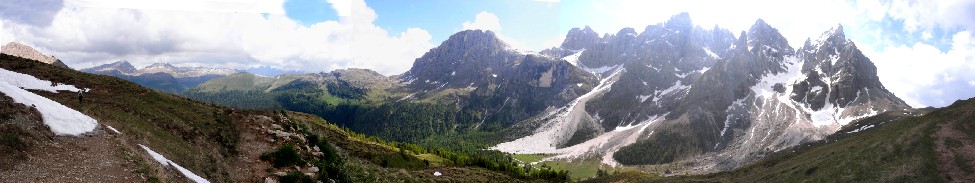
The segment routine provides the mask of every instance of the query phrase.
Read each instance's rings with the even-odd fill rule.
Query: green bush
[[[4,134],[0,134],[0,142],[4,148],[8,148],[11,150],[19,151],[24,150],[29,146],[14,134],[10,133],[2,133]]]
[[[962,144],[959,140],[951,138],[945,138],[943,143],[949,147],[953,148],[957,148],[962,146]]]
[[[295,165],[304,164],[304,162],[301,157],[296,148],[289,144],[287,144],[280,147],[275,151],[265,154],[260,157],[263,160],[272,162],[274,167],[282,167]]]

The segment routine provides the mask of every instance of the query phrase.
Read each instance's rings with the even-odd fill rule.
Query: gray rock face
[[[453,35],[439,46],[431,50],[416,60],[411,70],[397,77],[411,94],[409,100],[422,100],[431,99],[443,101],[444,94],[452,92],[454,102],[463,107],[484,111],[490,122],[498,121],[508,125],[536,114],[552,106],[562,106],[595,85],[595,77],[575,67],[567,62],[532,53],[521,53],[510,48],[491,31],[467,30]]]
[[[699,27],[692,28],[688,14],[681,14],[662,24],[647,26],[645,30],[636,37],[618,36],[609,44],[626,45],[612,48],[587,50],[580,59],[580,63],[586,63],[591,60],[617,60],[625,70],[609,92],[592,103],[587,110],[601,117],[603,127],[608,130],[612,130],[617,126],[633,125],[671,111],[679,105],[678,101],[686,95],[690,85],[721,58],[729,56],[730,45],[735,39],[729,31],[718,28],[709,31]],[[612,55],[613,57],[604,58],[596,57],[584,57],[588,55]],[[629,30],[623,29],[624,34],[628,34]]]
[[[133,73],[137,72],[137,69],[127,61],[122,60],[113,63],[97,66],[90,68],[82,69],[83,72],[97,72],[118,71],[124,73]]]
[[[579,50],[587,48],[598,43],[602,42],[602,38],[600,38],[599,34],[592,30],[590,27],[587,26],[582,29],[576,28],[571,29],[567,34],[566,38],[563,42],[560,47],[564,49],[575,50]]]
[[[19,57],[33,60],[48,64],[51,64],[59,67],[71,69],[60,60],[54,57],[53,55],[49,56],[42,53],[29,46],[14,42],[10,42],[0,48],[0,53],[6,54]]]
[[[373,88],[387,88],[391,86],[393,82],[392,79],[372,70],[366,69],[360,69],[352,68],[348,69],[341,69],[337,70],[327,73],[321,73],[327,81],[341,82],[345,82],[356,88],[368,89]]]

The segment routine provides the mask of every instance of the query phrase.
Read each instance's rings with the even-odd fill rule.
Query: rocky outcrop
[[[510,48],[491,31],[467,30],[452,35],[438,47],[434,48],[415,61],[411,69],[396,78],[405,86],[405,90],[412,94],[403,100],[427,100],[452,101],[462,107],[484,112],[488,122],[501,122],[506,126],[542,112],[552,106],[562,106],[593,87],[596,81],[594,76],[578,68],[567,62],[533,53],[525,53]]]
[[[58,59],[53,56],[44,55],[33,48],[19,43],[14,42],[10,42],[0,48],[0,53],[6,54],[29,59],[45,63],[54,65],[59,67],[71,69]]]
[[[580,50],[585,49],[591,46],[602,42],[602,38],[600,38],[599,34],[594,31],[588,26],[587,26],[582,29],[576,28],[571,29],[567,34],[566,38],[563,42],[560,47],[564,49],[573,50]]]

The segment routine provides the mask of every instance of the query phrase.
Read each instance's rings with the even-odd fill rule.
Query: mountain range
[[[458,182],[476,181],[483,182],[501,180],[508,182],[558,182],[567,180],[567,172],[519,165],[503,154],[473,154],[406,143],[388,142],[376,137],[353,132],[309,114],[279,110],[239,110],[200,102],[157,90],[150,89],[116,77],[80,72],[33,60],[2,54],[0,58],[0,165],[0,179],[15,182],[259,182]],[[82,101],[74,92],[86,90]]]
[[[178,93],[212,79],[240,72],[240,71],[232,69],[197,67],[177,67],[170,64],[162,63],[156,63],[138,70],[128,62],[123,60],[108,64],[82,69],[79,71],[90,73],[108,75],[117,77],[134,82],[147,87],[173,93]]]
[[[284,74],[268,77],[227,69],[188,68],[159,63],[139,70],[124,61],[81,70],[116,77],[180,96],[148,90],[116,78],[82,73],[5,55],[0,67],[49,81],[52,88],[28,89],[106,124],[102,132],[87,132],[96,144],[123,144],[119,154],[131,153],[136,145],[146,150],[132,161],[110,156],[115,161],[142,162],[159,154],[142,143],[176,158],[146,170],[139,168],[138,175],[173,180],[181,171],[176,161],[210,180],[229,181],[285,180],[294,172],[321,180],[356,181],[559,181],[588,179],[595,182],[661,181],[666,182],[696,181],[741,182],[770,181],[975,181],[975,156],[969,151],[975,142],[972,100],[959,101],[944,109],[913,109],[881,84],[872,60],[847,39],[841,24],[794,48],[775,27],[758,18],[750,28],[736,34],[724,28],[695,26],[686,12],[640,30],[625,27],[614,34],[600,34],[588,27],[570,29],[560,46],[532,53],[514,49],[490,30],[460,30],[416,60],[404,74],[386,76],[367,69],[342,69],[328,72]],[[86,143],[85,138],[45,141],[57,135],[33,133],[47,121],[12,94],[13,100],[0,97],[0,105],[12,106],[0,116],[18,122],[2,129],[19,136],[5,138],[39,144],[26,147],[5,139],[4,149],[47,147],[59,143]],[[57,88],[93,88],[91,104],[71,103],[74,95],[57,93]],[[29,153],[0,157],[21,167],[35,165],[9,157],[34,155]],[[342,167],[344,171],[315,174],[311,167]],[[299,163],[279,166],[297,147]],[[606,168],[624,172],[608,176]],[[457,176],[440,176],[441,171]],[[473,179],[449,179],[468,176]]]
[[[552,158],[581,158],[598,154],[605,164],[643,165],[654,164],[665,166],[680,164],[690,170],[716,171],[729,170],[761,158],[769,153],[823,138],[852,121],[888,111],[897,111],[911,108],[887,90],[878,79],[874,64],[857,49],[855,44],[844,37],[842,25],[825,32],[817,39],[807,41],[802,48],[794,49],[778,31],[761,20],[735,38],[730,31],[716,27],[709,30],[693,26],[688,14],[680,14],[663,23],[647,26],[640,34],[627,27],[616,34],[599,37],[588,28],[571,30],[562,46],[546,51],[569,62],[576,62],[581,68],[595,71],[605,78],[608,88],[587,101],[585,109],[565,112],[543,122],[545,128],[537,129],[535,134],[498,145],[494,149],[516,153],[547,153],[560,154]]]
[[[467,131],[491,131],[493,135],[486,138],[492,149],[515,154],[548,154],[547,160],[565,160],[596,159],[608,165],[680,166],[686,171],[701,173],[729,170],[760,159],[771,153],[824,138],[853,121],[888,111],[898,111],[911,108],[880,84],[875,65],[850,40],[846,39],[841,24],[806,42],[799,48],[793,48],[777,29],[758,19],[749,30],[735,34],[718,26],[708,29],[693,25],[687,13],[676,15],[666,22],[645,27],[641,32],[628,28],[601,36],[588,27],[569,30],[562,46],[533,53],[512,49],[491,31],[469,30],[458,32],[416,60],[410,70],[403,74],[388,77],[381,87],[355,86],[372,98],[337,97],[376,104],[403,103],[422,105],[437,105],[454,108],[462,119],[448,119],[434,132],[463,133]],[[404,125],[415,126],[416,121],[348,115],[342,119],[332,108],[316,111],[283,106],[287,109],[317,114],[364,132],[398,140],[417,141],[424,137],[397,138],[396,131],[362,123],[382,123],[381,127]],[[292,79],[286,78],[274,82],[302,83],[326,95],[336,96],[322,79]],[[201,85],[191,91],[210,91],[223,83],[240,83],[239,81],[215,80]],[[349,105],[338,100],[312,100],[324,106]],[[261,93],[281,96],[264,87]],[[277,103],[288,103],[289,99],[277,97]],[[197,98],[218,103],[222,101]]]

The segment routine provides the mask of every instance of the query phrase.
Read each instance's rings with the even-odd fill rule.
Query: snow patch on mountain
[[[585,104],[595,96],[609,91],[610,87],[618,78],[619,73],[623,70],[617,66],[611,75],[601,80],[599,84],[591,91],[577,98],[568,105],[552,111],[542,117],[552,119],[548,120],[531,135],[508,142],[502,143],[490,148],[491,149],[509,153],[532,154],[544,153],[549,154],[561,154],[557,146],[564,141],[568,139],[575,131],[582,118],[589,115],[585,111]]]
[[[645,102],[647,99],[652,97],[654,95],[642,95],[638,96],[638,98],[641,102]]]
[[[831,125],[845,125],[854,120],[868,116],[876,115],[876,111],[869,112],[861,115],[851,115],[843,116],[846,109],[835,105],[833,102],[827,101],[824,107],[818,110],[811,109],[809,105],[793,101],[788,97],[793,93],[792,86],[797,83],[803,81],[807,76],[801,72],[801,66],[803,62],[797,57],[790,56],[785,58],[785,72],[764,75],[758,83],[750,88],[755,94],[757,99],[768,99],[777,98],[777,102],[781,102],[788,103],[788,106],[802,111],[809,115],[811,121],[814,126],[821,127]],[[787,91],[780,93],[774,91],[773,86],[777,84],[782,84]],[[815,86],[811,91],[816,92],[821,92],[823,88],[819,86]],[[826,81],[829,86],[833,84],[831,80]],[[828,91],[832,92],[832,88]]]
[[[757,84],[749,88],[758,96],[766,98],[773,97],[776,93],[772,87],[776,84],[783,84],[789,91],[783,93],[791,93],[791,89],[791,86],[801,81],[807,77],[801,72],[802,61],[798,58],[790,56],[785,58],[784,61],[786,71],[781,73],[767,74],[762,77]],[[780,95],[780,97],[786,97],[788,100],[788,95]]]
[[[566,56],[562,58],[572,65],[575,66],[579,67],[579,58],[581,55],[585,50],[586,49],[581,49],[583,50],[573,51],[573,54]]]
[[[600,155],[600,161],[604,164],[612,166],[616,166],[620,164],[612,157],[620,148],[634,143],[639,139],[649,134],[643,135],[648,127],[656,122],[662,121],[665,115],[652,116],[647,120],[638,124],[630,126],[621,126],[612,131],[607,132],[585,142],[572,146],[557,150],[554,156],[542,159],[541,161],[560,160],[567,160],[576,159],[591,155]]]
[[[708,48],[709,47],[702,47],[704,50],[710,57],[718,59],[721,59],[721,57],[719,56]]]
[[[611,66],[605,66],[597,68],[590,68],[585,66],[579,67],[582,69],[587,72],[592,73],[598,75],[603,75],[608,72],[620,67],[620,65],[615,65]]]
[[[646,130],[651,124],[663,120],[663,115],[650,116],[647,120],[633,125],[616,127],[613,131],[607,132],[582,143],[563,148],[556,148],[560,143],[564,143],[576,130],[577,126],[586,118],[600,121],[599,116],[590,116],[585,110],[585,104],[591,99],[608,91],[623,70],[620,66],[612,69],[611,75],[603,79],[595,89],[579,97],[568,105],[541,116],[543,120],[548,119],[534,134],[508,142],[502,143],[490,148],[491,149],[509,153],[526,154],[555,154],[555,156],[543,159],[543,161],[566,159],[574,159],[592,155],[597,155],[601,157],[601,161],[605,164],[614,166],[619,164],[613,158],[613,154],[622,147],[634,143],[644,135]],[[670,93],[687,87],[676,82],[675,86],[663,91],[656,92],[657,94]]]
[[[654,96],[653,102],[657,102],[661,99],[662,99],[664,95],[666,95],[680,91],[685,91],[685,92],[691,87],[688,85],[682,85],[681,81],[677,80],[674,85],[670,87],[663,90],[661,90],[655,91]]]

